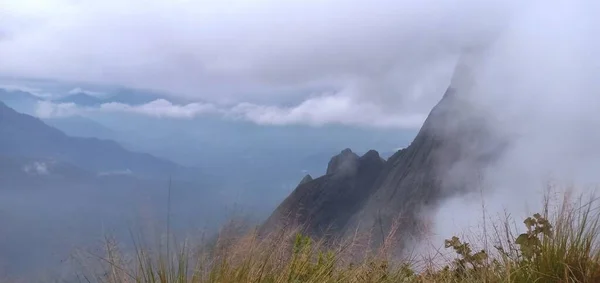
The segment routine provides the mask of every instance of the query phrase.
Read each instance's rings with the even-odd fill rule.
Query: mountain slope
[[[274,229],[281,225],[306,224],[306,232],[314,236],[334,235],[340,232],[355,210],[359,209],[362,203],[371,193],[370,189],[383,167],[385,161],[381,159],[376,151],[371,151],[360,157],[349,149],[345,149],[331,160],[327,169],[327,174],[314,180],[308,176],[303,179],[295,190],[282,203],[267,220],[261,229],[265,231]]]
[[[501,153],[506,143],[489,131],[483,114],[474,109],[466,99],[458,95],[451,86],[440,102],[432,111],[419,133],[409,147],[399,151],[387,161],[385,167],[375,183],[372,195],[361,210],[356,212],[346,230],[350,231],[359,227],[363,229],[373,229],[375,242],[381,239],[389,232],[395,221],[399,226],[398,237],[404,239],[416,236],[422,231],[422,225],[427,219],[427,212],[436,208],[444,199],[476,190],[482,173],[480,169],[489,164]]]
[[[490,118],[473,104],[470,99],[468,73],[459,72],[439,103],[434,107],[415,139],[408,147],[397,152],[385,162],[370,165],[375,178],[369,174],[369,182],[358,182],[364,178],[331,178],[330,172],[325,176],[300,185],[294,191],[271,216],[263,226],[265,230],[285,222],[288,215],[295,216],[301,208],[309,212],[297,216],[298,223],[306,227],[309,234],[319,237],[323,234],[319,231],[324,225],[337,227],[331,231],[333,237],[350,237],[357,231],[370,232],[372,243],[377,246],[393,227],[397,227],[396,240],[408,241],[426,231],[422,229],[428,218],[442,202],[450,197],[478,190],[478,183],[482,174],[481,169],[490,164],[503,152],[508,143],[491,130]],[[343,157],[337,156],[332,159],[330,166],[337,164],[348,164]],[[402,248],[402,241],[397,246]]]
[[[81,138],[71,137],[31,116],[19,113],[0,102],[0,151],[0,155],[53,159],[70,163],[93,172],[121,171],[129,170],[138,175],[158,177],[164,177],[175,173],[183,168],[172,162],[154,157],[148,154],[132,152],[125,149],[115,142],[93,138]]]
[[[70,136],[77,137],[85,137],[90,138],[94,137],[104,139],[114,140],[118,137],[118,133],[103,125],[91,119],[81,116],[72,116],[68,117],[60,117],[44,119],[42,121],[48,125],[58,129]]]
[[[8,103],[21,102],[36,102],[40,100],[40,98],[39,98],[34,95],[30,93],[18,90],[11,90],[1,89],[0,87],[0,100]]]

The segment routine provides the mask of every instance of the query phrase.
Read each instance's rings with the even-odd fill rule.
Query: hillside
[[[279,225],[289,225],[310,223],[307,233],[314,236],[334,235],[340,232],[355,211],[359,209],[371,193],[370,189],[383,168],[385,162],[376,151],[370,151],[360,157],[354,153],[350,149],[346,149],[332,159],[327,169],[327,174],[314,180],[309,176],[304,178],[290,196],[285,199],[263,225],[263,229],[269,230],[275,228]]]
[[[426,222],[429,211],[434,211],[444,199],[476,190],[481,172],[480,168],[493,162],[507,144],[488,129],[487,121],[469,101],[468,89],[462,89],[455,79],[454,84],[449,87],[441,100],[433,109],[415,139],[408,147],[397,152],[386,161],[378,161],[379,155],[374,151],[360,158],[346,150],[331,160],[330,168],[325,176],[300,184],[263,225],[263,229],[269,230],[275,227],[285,226],[291,221],[304,226],[310,235],[319,237],[324,235],[324,230],[328,231],[327,235],[335,237],[350,236],[358,230],[373,233],[374,245],[387,235],[395,222],[399,225],[397,238],[408,239],[422,231],[421,226]],[[349,174],[344,177],[338,176],[336,168],[347,165]]]
[[[81,116],[73,116],[69,117],[59,117],[44,119],[42,120],[46,124],[62,131],[69,136],[78,137],[86,137],[90,138],[94,137],[102,139],[116,140],[118,137],[118,133],[107,127],[91,119]]]
[[[49,126],[37,118],[17,112],[0,102],[0,143],[0,155],[18,157],[24,157],[52,159],[73,164],[86,170],[98,173],[129,170],[133,173],[142,176],[165,177],[180,172],[185,169],[175,163],[146,154],[134,152],[127,150],[114,141],[102,140],[95,138],[85,138],[71,137],[56,129]]]

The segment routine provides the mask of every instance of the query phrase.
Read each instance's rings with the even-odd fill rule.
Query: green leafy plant
[[[445,240],[445,248],[452,248],[459,257],[453,261],[455,275],[463,276],[470,271],[476,272],[485,266],[487,262],[488,257],[487,253],[483,250],[473,253],[469,243],[462,242],[458,237],[455,236],[450,239]]]

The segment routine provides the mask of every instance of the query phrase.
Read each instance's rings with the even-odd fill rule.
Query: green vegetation
[[[188,244],[178,245],[175,252],[156,251],[136,246],[134,256],[124,257],[112,241],[107,241],[105,256],[98,257],[97,269],[83,270],[79,277],[82,282],[95,282],[118,283],[125,282],[156,283],[221,282],[225,283],[244,282],[268,283],[331,282],[542,282],[600,282],[600,251],[598,243],[600,213],[595,208],[595,200],[571,202],[565,199],[552,212],[547,201],[544,212],[525,219],[519,229],[512,228],[508,220],[491,230],[494,236],[485,235],[492,245],[478,250],[456,236],[445,241],[445,250],[455,255],[440,266],[430,262],[419,262],[392,257],[385,249],[369,250],[355,239],[331,246],[301,235],[297,229],[287,229],[262,237],[253,231],[240,234],[224,231],[213,244],[194,249]]]

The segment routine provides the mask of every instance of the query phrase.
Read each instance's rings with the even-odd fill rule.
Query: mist
[[[599,183],[600,137],[596,129],[600,126],[600,115],[597,110],[600,102],[600,81],[598,75],[600,64],[598,32],[600,11],[597,3],[593,1],[532,1],[520,8],[506,27],[486,46],[475,51],[466,63],[469,68],[468,88],[461,94],[466,95],[479,114],[486,113],[487,124],[492,132],[508,142],[508,146],[497,161],[485,168],[481,168],[481,179],[475,182],[479,185],[470,195],[453,198],[441,206],[434,218],[434,235],[432,242],[438,246],[443,245],[443,240],[456,235],[483,235],[484,228],[491,229],[492,222],[499,223],[510,217],[520,228],[522,220],[534,213],[541,212],[545,193],[558,194],[570,190],[576,195],[583,193],[593,193]],[[461,174],[461,168],[454,168],[452,176],[447,176],[447,181],[452,183],[452,178],[460,178],[469,174]]]
[[[269,125],[287,125],[291,122],[315,125],[338,123],[368,126],[380,124],[403,128],[420,126],[413,117],[422,117],[434,106],[446,88],[455,63],[464,47],[488,42],[509,20],[522,1],[437,0],[315,1],[196,1],[76,1],[52,0],[43,5],[21,0],[11,0],[3,29],[8,36],[0,41],[0,75],[47,78],[59,80],[113,84],[159,90],[211,103],[233,105],[232,111],[244,113],[248,120]],[[355,118],[358,111],[363,119]]]

